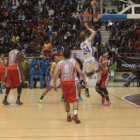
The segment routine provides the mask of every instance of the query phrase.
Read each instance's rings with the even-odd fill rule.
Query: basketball
[[[90,4],[91,9],[92,8],[96,8],[98,4],[97,1],[91,1]]]

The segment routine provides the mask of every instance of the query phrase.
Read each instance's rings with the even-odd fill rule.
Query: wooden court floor
[[[19,106],[15,105],[16,95],[16,91],[14,88],[11,92],[8,101],[13,104],[9,106],[5,106],[1,103],[4,95],[0,95],[0,140],[133,140],[140,140],[140,109],[121,100],[121,97],[127,95],[132,94],[136,94],[140,93],[140,88],[135,87],[131,87],[127,88],[123,87],[123,83],[111,83],[108,89],[110,94],[111,106],[105,106],[107,107],[101,105],[101,99],[99,95],[95,92],[94,88],[90,87],[90,98],[86,98],[84,94],[84,90],[82,90],[82,94],[84,101],[79,103],[79,117],[81,121],[81,124],[75,124],[74,122],[68,123],[66,121],[66,113],[64,112],[64,108],[63,103],[60,102],[61,92],[60,88],[57,92],[51,91],[44,99],[43,104],[38,104],[37,101],[44,89],[23,89],[22,98],[20,99],[24,102],[24,106]]]

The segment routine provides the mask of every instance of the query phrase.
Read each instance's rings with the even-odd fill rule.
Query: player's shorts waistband
[[[94,74],[94,72],[89,72],[91,73],[86,73],[86,76],[89,77],[93,76]]]

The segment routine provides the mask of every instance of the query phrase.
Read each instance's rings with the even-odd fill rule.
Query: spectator
[[[94,38],[94,43],[96,44],[97,42],[99,47],[101,44],[101,40],[102,40],[101,36],[100,31],[97,31],[97,33]]]
[[[30,88],[33,88],[33,80],[34,82],[34,88],[36,88],[37,79],[38,80],[40,80],[40,88],[43,88],[43,78],[41,69],[40,69],[38,64],[34,64],[36,65],[30,70]]]
[[[35,57],[34,55],[34,59],[33,57],[30,62],[31,68],[31,69],[35,67],[36,64],[40,65],[39,64],[39,60],[36,55]]]
[[[128,77],[127,82],[123,85],[126,87],[128,87],[131,83],[133,81],[136,79],[139,79],[140,77],[140,69],[139,64],[140,63],[136,64],[136,66],[132,72],[133,72],[133,75]]]
[[[52,49],[52,45],[53,44],[49,43],[48,39],[47,42],[46,40],[43,46],[42,51],[45,56],[48,56],[46,55],[50,56]]]
[[[41,69],[44,81],[44,86],[45,86],[48,80],[47,77],[46,73],[48,72],[49,67],[50,63],[49,65],[49,60],[45,57],[47,56],[43,56],[43,58],[40,62],[40,69]]]

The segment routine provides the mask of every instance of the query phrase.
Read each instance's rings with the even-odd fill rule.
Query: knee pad
[[[95,89],[97,92],[102,92],[102,90],[100,86],[100,84],[96,84]]]
[[[108,93],[107,89],[106,88],[102,88],[102,91],[105,92],[103,93],[107,95]]]

